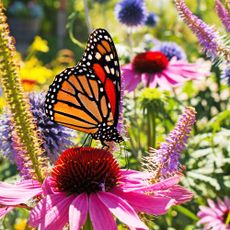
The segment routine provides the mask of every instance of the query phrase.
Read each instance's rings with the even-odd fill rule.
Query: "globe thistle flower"
[[[31,111],[33,115],[35,124],[36,124],[40,135],[43,141],[42,146],[45,150],[45,154],[47,155],[51,162],[54,162],[62,151],[74,143],[69,139],[73,136],[73,131],[69,129],[55,123],[51,121],[45,114],[44,110],[44,106],[45,94],[43,93],[33,93],[29,95],[29,99]],[[3,155],[12,161],[15,162],[16,155],[21,155],[19,151],[20,148],[16,148],[17,144],[17,139],[12,131],[13,131],[13,127],[9,117],[5,113],[0,121],[0,146],[3,151],[2,152]]]
[[[148,229],[144,222],[138,217],[137,212],[143,212],[152,215],[162,215],[166,213],[171,206],[180,204],[192,199],[192,193],[186,189],[178,185],[180,178],[177,176],[166,179],[161,182],[153,184],[147,182],[152,174],[133,170],[121,169],[118,164],[112,153],[106,150],[87,147],[77,147],[68,149],[61,154],[51,171],[51,175],[46,178],[42,186],[35,181],[27,180],[14,185],[4,183],[0,183],[0,217],[2,217],[14,208],[20,206],[30,210],[29,225],[47,230],[53,229],[60,230],[67,224],[70,230],[81,229],[87,221],[87,225],[91,222],[94,230],[109,229],[117,229],[117,224],[114,217],[132,229]],[[40,201],[31,208],[26,205],[27,200],[42,194]]]
[[[159,180],[159,178],[166,178],[173,175],[177,174],[179,170],[180,166],[179,159],[181,152],[185,149],[185,145],[190,134],[193,126],[195,122],[195,118],[196,112],[194,108],[188,106],[183,114],[179,119],[173,131],[172,130],[166,139],[165,142],[161,143],[159,149],[150,149],[149,155],[143,160],[147,163],[144,163],[144,167],[146,167],[148,171],[153,172],[153,180]]]
[[[129,27],[136,27],[144,24],[146,20],[147,13],[145,4],[143,0],[122,0],[116,5],[115,9],[115,13],[117,18],[120,23],[125,25]]]
[[[215,0],[216,7],[216,11],[223,24],[228,32],[230,32],[230,13],[223,5],[220,0]]]
[[[229,218],[230,212],[230,201],[228,197],[226,197],[222,200],[218,198],[216,203],[212,200],[208,199],[208,207],[204,206],[199,206],[200,210],[197,215],[200,219],[197,224],[200,225],[204,225],[204,229],[217,230],[217,229],[222,230],[229,230],[230,228]]]
[[[145,25],[151,27],[155,27],[157,24],[159,19],[157,15],[154,13],[152,12],[148,14],[145,22]]]
[[[180,85],[186,81],[199,79],[210,74],[210,67],[211,67],[209,62],[205,62],[189,63],[185,60],[176,60],[176,58],[173,58],[169,61],[165,54],[159,51],[146,51],[135,56],[131,63],[128,64],[121,67],[123,72],[124,80],[124,89],[130,92],[135,89],[139,82],[143,82],[144,85],[151,88],[155,88],[158,84],[161,89],[171,89],[171,87]]]
[[[177,44],[178,43],[172,42],[158,42],[154,48],[154,51],[159,51],[163,53],[167,57],[169,61],[174,57],[176,57],[177,60],[185,60],[187,59],[186,54],[182,47]]]

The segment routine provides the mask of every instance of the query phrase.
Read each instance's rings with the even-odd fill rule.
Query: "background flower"
[[[210,73],[210,62],[205,62],[189,63],[184,60],[177,60],[174,58],[169,61],[165,54],[159,51],[148,51],[143,53],[137,54],[134,58],[131,63],[128,64],[121,67],[123,72],[124,82],[124,89],[130,92],[134,90],[139,82],[143,82],[145,86],[155,88],[158,84],[161,89],[169,89],[173,86],[176,86],[189,80],[196,80],[209,75]]]
[[[176,57],[177,60],[186,60],[186,54],[182,47],[177,44],[178,43],[172,42],[158,42],[154,48],[154,51],[159,51],[165,54],[166,58],[167,56],[168,60],[170,60],[174,57]]]
[[[28,95],[31,107],[31,111],[34,117],[34,122],[36,123],[40,136],[43,141],[42,146],[45,150],[45,154],[47,155],[51,162],[54,162],[62,151],[68,147],[74,144],[70,139],[72,138],[75,132],[70,129],[66,128],[51,121],[45,114],[44,110],[44,106],[45,94],[43,93],[32,93]],[[16,142],[17,138],[14,137],[13,130],[13,126],[7,113],[5,113],[2,117],[0,121],[0,145],[1,153],[12,161],[14,162],[16,155],[20,155],[20,152],[18,152],[18,148],[16,148],[17,144]]]
[[[215,229],[224,230],[229,230],[230,228],[229,216],[230,214],[230,201],[228,197],[225,197],[223,201],[219,199],[218,199],[216,203],[212,200],[208,199],[208,207],[204,206],[200,206],[200,210],[197,215],[201,218],[200,219],[197,224],[200,225],[204,225],[204,229],[208,229],[217,230]]]
[[[122,0],[116,5],[115,9],[115,13],[117,18],[120,23],[125,25],[129,27],[134,27],[142,25],[145,23],[147,13],[146,10],[145,4],[143,0]]]
[[[145,25],[149,26],[150,27],[155,27],[157,24],[159,19],[157,15],[155,13],[151,12],[152,13],[148,13],[145,23]]]

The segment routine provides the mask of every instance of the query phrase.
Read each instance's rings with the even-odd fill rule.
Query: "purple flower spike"
[[[219,0],[217,0],[215,1],[216,5],[216,11],[223,24],[228,32],[230,32],[230,13],[228,11]]]
[[[176,125],[174,129],[168,136],[165,141],[160,145],[159,149],[150,149],[149,156],[146,157],[145,160],[146,163],[143,165],[147,166],[148,171],[152,171],[155,175],[154,174],[154,179],[158,180],[163,178],[167,178],[179,172],[180,165],[179,158],[182,152],[185,148],[186,143],[193,126],[195,122],[195,116],[196,112],[194,108],[188,107],[180,118]]]
[[[218,52],[219,47],[220,37],[218,33],[214,28],[214,27],[208,25],[192,13],[188,7],[186,5],[183,0],[174,0],[179,14],[184,21],[187,25],[197,37],[201,45],[206,53],[210,58],[215,59],[217,58]]]

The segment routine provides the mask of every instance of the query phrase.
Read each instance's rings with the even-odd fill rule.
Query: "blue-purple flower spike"
[[[125,25],[129,27],[136,27],[144,24],[146,20],[147,14],[146,8],[145,4],[143,0],[122,0],[116,5],[115,9],[115,13],[117,18],[120,23]]]
[[[230,32],[230,12],[225,8],[221,2],[222,1],[217,0],[215,1],[216,5],[216,11],[223,24],[228,32]]]
[[[166,139],[165,142],[161,143],[159,149],[150,149],[149,154],[145,159],[145,163],[144,164],[148,171],[154,172],[154,179],[158,180],[162,178],[166,178],[170,176],[174,175],[178,173],[180,169],[180,165],[179,158],[182,152],[185,148],[186,143],[193,126],[195,122],[195,118],[196,112],[194,108],[188,107],[180,118],[175,127],[173,131],[172,130]]]
[[[222,38],[212,25],[210,26],[193,14],[190,10],[186,5],[183,0],[174,0],[177,9],[181,17],[187,25],[197,37],[201,46],[202,46],[207,56],[211,58],[212,60],[216,60],[217,59],[221,61],[222,60],[230,62],[230,51],[229,47],[225,43]]]

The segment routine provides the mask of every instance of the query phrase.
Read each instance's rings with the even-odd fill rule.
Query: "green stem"
[[[83,225],[83,230],[93,230],[92,222],[91,221],[89,216],[88,215],[87,220],[84,226]]]
[[[147,150],[150,146],[151,147],[152,140],[151,129],[151,114],[148,108],[146,108],[147,112]]]
[[[83,0],[84,5],[85,15],[86,23],[88,31],[88,34],[90,34],[92,30],[90,21],[89,10],[87,0]]]
[[[154,112],[152,112],[152,117],[151,115],[152,121],[152,126],[151,124],[152,130],[152,143],[151,147],[156,148],[156,113]]]

